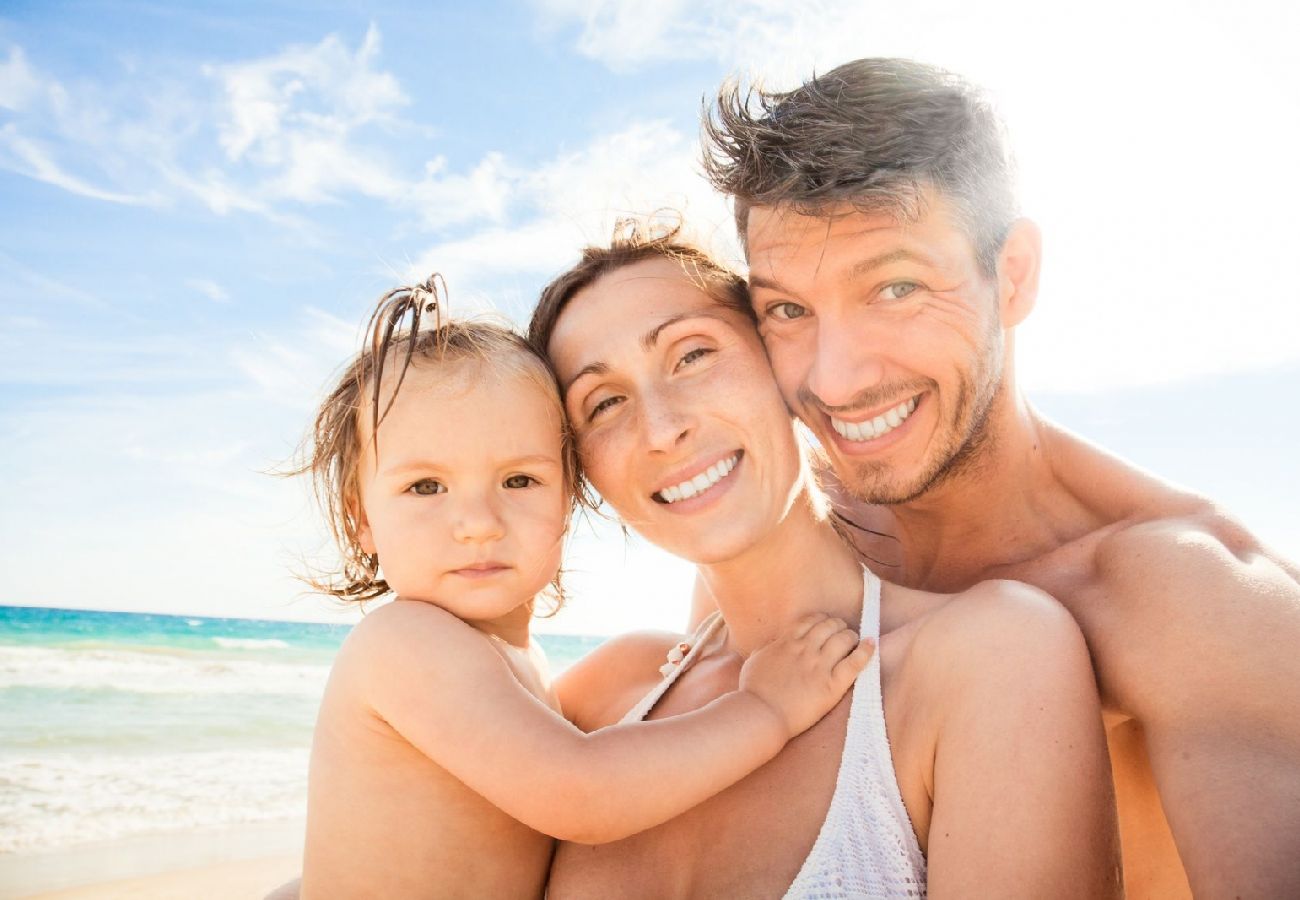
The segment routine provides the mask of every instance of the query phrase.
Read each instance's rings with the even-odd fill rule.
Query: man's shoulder
[[[1199,508],[1143,519],[1112,530],[1095,548],[1091,578],[1077,605],[1081,614],[1099,625],[1088,633],[1101,678],[1121,707],[1145,719],[1186,708],[1227,709],[1241,702],[1240,682],[1258,675],[1269,680],[1263,652],[1284,633],[1296,633],[1296,611],[1300,606],[1300,589],[1294,565],[1263,546],[1244,526],[1207,502]]]
[[[1146,596],[1195,583],[1205,585],[1206,579],[1233,578],[1240,569],[1254,563],[1257,558],[1270,555],[1258,540],[1241,524],[1207,500],[1172,511],[1134,517],[1108,528],[1097,540],[1093,558],[1094,577],[1102,588],[1108,590],[1140,588]]]

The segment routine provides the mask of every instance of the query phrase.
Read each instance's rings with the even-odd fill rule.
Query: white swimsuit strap
[[[684,671],[690,668],[725,625],[721,612],[715,612],[699,624],[693,634],[675,646],[667,655],[667,660],[660,668],[663,679],[633,707],[620,721],[625,722],[635,722],[644,720],[664,694]]]

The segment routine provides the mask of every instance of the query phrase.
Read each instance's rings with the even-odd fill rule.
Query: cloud
[[[199,67],[181,74],[138,70],[125,79],[102,79],[65,86],[31,66],[23,47],[12,46],[0,68],[0,106],[16,113],[0,130],[0,166],[87,198],[113,203],[158,206],[196,200],[214,214],[250,213],[299,231],[313,227],[304,210],[361,199],[380,203],[401,223],[435,231],[474,221],[500,221],[506,214],[515,175],[502,155],[489,151],[463,171],[450,171],[446,159],[433,153],[419,159],[421,146],[433,147],[428,128],[400,117],[409,101],[396,76],[382,67],[380,30],[372,24],[355,50],[334,33],[313,45],[292,45],[264,57]]]
[[[561,154],[515,177],[512,216],[508,222],[468,231],[454,239],[433,244],[402,271],[404,279],[421,279],[432,271],[440,271],[447,280],[459,309],[493,307],[522,322],[536,294],[503,299],[502,289],[514,275],[529,275],[528,286],[574,262],[582,245],[607,243],[619,218],[642,216],[660,210],[682,212],[687,236],[727,260],[738,255],[726,205],[698,175],[698,143],[665,120],[632,122],[614,132],[598,135],[582,148]]]
[[[187,279],[186,284],[197,292],[215,303],[227,303],[230,299],[228,292],[220,285],[214,281],[207,279],[196,279]]]
[[[681,59],[708,61],[776,87],[790,87],[813,73],[861,56],[909,56],[951,68],[989,87],[1007,115],[1021,164],[1023,209],[1043,225],[1046,245],[1042,296],[1019,341],[1021,381],[1036,389],[1086,391],[1184,380],[1207,374],[1282,366],[1300,360],[1300,300],[1287,262],[1300,235],[1293,213],[1300,204],[1300,172],[1291,160],[1300,145],[1300,122],[1280,111],[1300,108],[1300,65],[1289,44],[1297,15],[1291,5],[1248,2],[1241,8],[1103,3],[1077,15],[1028,1],[988,5],[932,0],[903,4],[868,4],[855,0],[696,2],[652,6],[628,0],[537,0],[540,19],[579,52],[617,72],[644,71]]]
[[[26,107],[43,92],[44,86],[28,64],[26,55],[20,46],[10,47],[9,55],[0,65],[0,107],[14,111],[20,111]]]

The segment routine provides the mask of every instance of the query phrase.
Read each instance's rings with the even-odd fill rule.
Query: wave
[[[109,689],[145,694],[265,694],[320,695],[328,675],[329,663],[281,662],[251,659],[231,659],[192,653],[168,653],[156,651],[30,647],[0,645],[0,688],[29,687],[60,689]]]
[[[109,840],[138,834],[190,830],[197,828],[295,820],[305,813],[308,750],[301,748],[278,750],[241,750],[174,753],[81,756],[73,754],[5,757],[5,776],[0,782],[0,854],[51,850],[91,841]]]

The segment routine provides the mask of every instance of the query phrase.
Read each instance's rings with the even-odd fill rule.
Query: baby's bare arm
[[[670,819],[739,780],[777,754],[791,736],[812,724],[835,704],[871,655],[843,636],[842,623],[801,622],[801,632],[760,651],[745,673],[746,689],[728,694],[692,713],[656,721],[611,726],[588,735],[579,731],[523,688],[483,635],[446,613],[426,604],[401,601],[383,609],[385,622],[374,621],[358,651],[366,654],[364,693],[374,710],[410,743],[453,776],[517,820],[537,830],[572,842],[595,843],[619,839]]]

